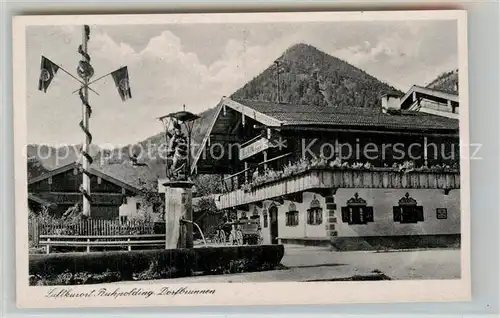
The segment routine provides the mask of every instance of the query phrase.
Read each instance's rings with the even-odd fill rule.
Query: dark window
[[[266,228],[268,227],[268,215],[266,211],[264,211],[263,214],[263,227]]]
[[[122,223],[126,223],[128,218],[127,216],[120,216],[120,222]]]
[[[315,196],[314,196],[309,209],[307,211],[307,223],[310,225],[318,225],[322,224],[322,219],[323,209],[321,208],[319,200],[317,200]]]
[[[366,201],[359,197],[358,193],[355,193],[353,198],[349,199],[347,202],[347,206],[341,207],[342,219],[342,223],[355,224],[366,224],[369,222],[374,222],[373,207],[367,205]]]
[[[289,206],[289,210],[286,214],[286,226],[298,226],[299,222],[298,212],[294,203],[292,201]]]
[[[408,192],[404,197],[399,200],[399,205],[393,207],[393,218],[394,222],[397,222],[405,224],[412,223],[416,223],[424,221],[423,206],[418,206],[416,200],[410,197]]]
[[[299,222],[298,215],[298,211],[292,211],[286,213],[286,226],[298,226]]]
[[[439,219],[447,219],[447,209],[445,208],[436,208],[436,218]]]
[[[136,210],[139,211],[140,211],[141,207],[141,203],[139,202],[137,202],[136,205]]]

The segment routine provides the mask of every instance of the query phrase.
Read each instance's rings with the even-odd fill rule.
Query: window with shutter
[[[298,224],[298,212],[296,208],[296,206],[292,201],[289,206],[289,210],[286,214],[286,226],[297,226]]]
[[[416,206],[415,208],[417,216],[417,221],[422,222],[424,221],[424,215],[423,206]]]
[[[316,224],[322,224],[323,220],[322,215],[322,211],[323,213],[322,209],[318,209],[314,212],[316,212]]]
[[[321,207],[319,200],[314,196],[312,201],[311,202],[310,207],[307,211],[307,223],[310,225],[318,225],[322,224],[322,216],[323,210]]]
[[[366,222],[374,222],[374,220],[373,207],[369,206],[371,207],[365,207],[366,215]]]
[[[355,193],[353,197],[347,201],[347,206],[341,207],[342,215],[342,222],[350,224],[350,225],[355,224],[361,225],[370,222],[374,222],[373,210],[373,206],[368,206],[365,200],[359,197],[358,193]]]
[[[342,207],[341,210],[342,218],[342,222],[345,223],[349,223],[350,221],[349,208],[347,207]]]
[[[423,206],[418,206],[416,200],[409,196],[409,193],[406,193],[404,197],[399,200],[398,205],[393,207],[394,222],[404,223],[403,224],[423,222],[424,220],[424,215]]]
[[[401,222],[401,207],[397,206],[394,206],[393,209],[393,218],[394,222]]]

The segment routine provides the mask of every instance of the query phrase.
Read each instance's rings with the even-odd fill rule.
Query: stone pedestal
[[[193,183],[188,181],[170,181],[163,184],[165,191],[165,211],[166,233],[166,249],[185,248],[193,248],[193,232],[192,217],[192,193]],[[183,222],[182,220],[190,221],[188,222]]]

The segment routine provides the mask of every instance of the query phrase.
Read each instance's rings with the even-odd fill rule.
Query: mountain
[[[158,171],[158,174],[162,175],[164,168],[166,155],[165,154],[166,149],[165,142],[165,134],[163,131],[142,141],[135,144],[130,144],[126,146],[109,151],[107,150],[101,152],[101,158],[103,163],[115,164],[125,161],[130,161],[132,157],[136,157],[138,163],[147,163],[151,169]],[[205,134],[209,128],[211,122],[216,111],[216,107],[206,110],[199,114],[200,118],[193,123],[192,132],[192,141],[193,145],[201,144]],[[158,166],[161,166],[161,170],[158,170]]]
[[[80,144],[73,145],[63,146],[57,148],[53,146],[32,144],[28,144],[26,149],[27,153],[27,157],[32,159],[36,158],[38,162],[44,169],[48,170],[52,170],[58,167],[63,166],[69,163],[74,162],[79,158],[82,145]],[[95,145],[91,145],[89,153],[93,156],[97,156],[100,152],[100,148]]]
[[[312,104],[324,106],[347,107],[380,107],[380,95],[387,93],[403,94],[402,92],[368,74],[364,71],[338,58],[331,56],[307,44],[296,44],[285,51],[283,55],[278,58],[280,73],[280,100],[285,103],[306,104]],[[234,93],[232,97],[236,99],[243,99],[273,101],[277,101],[277,65],[272,65]]]
[[[433,89],[450,93],[458,94],[458,69],[456,69],[451,71],[442,73],[435,79],[428,84],[427,88]]]

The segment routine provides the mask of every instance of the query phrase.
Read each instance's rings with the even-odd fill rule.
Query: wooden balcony
[[[220,209],[230,208],[269,199],[282,197],[282,196],[309,191],[319,191],[328,189],[349,188],[391,188],[414,189],[440,189],[447,191],[460,188],[460,175],[458,171],[437,172],[429,171],[423,171],[399,172],[386,168],[378,168],[370,170],[340,169],[326,168],[312,168],[297,174],[284,177],[274,180],[270,180],[246,190],[240,189],[226,193],[220,195],[218,205]]]

